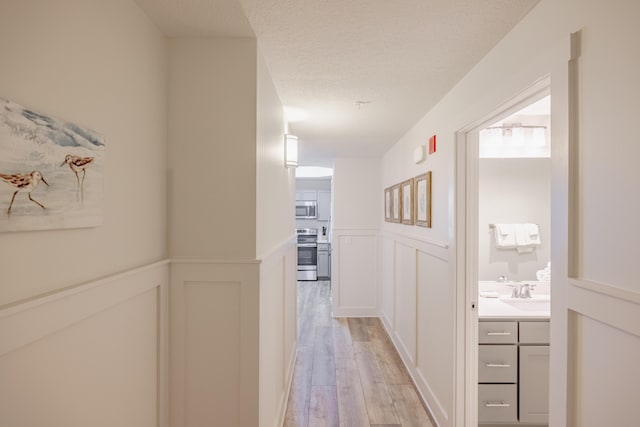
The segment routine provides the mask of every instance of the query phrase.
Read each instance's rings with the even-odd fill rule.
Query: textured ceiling
[[[196,0],[136,0],[165,33],[171,36],[200,35],[256,36],[283,104],[301,109],[308,114],[308,119],[291,124],[291,129],[300,139],[300,164],[330,166],[333,158],[349,156],[379,156],[394,143],[450,90],[539,0]]]
[[[237,0],[135,0],[157,26],[169,37],[192,36],[219,37],[255,37],[241,6]]]

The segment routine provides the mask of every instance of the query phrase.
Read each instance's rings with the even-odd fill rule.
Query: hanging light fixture
[[[284,134],[284,143],[285,151],[284,153],[285,157],[285,167],[298,167],[298,140],[297,136],[290,134]]]

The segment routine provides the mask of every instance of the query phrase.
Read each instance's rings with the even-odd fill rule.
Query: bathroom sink
[[[500,301],[511,306],[519,310],[530,312],[550,312],[550,300],[546,298],[516,299],[517,298],[505,298]]]

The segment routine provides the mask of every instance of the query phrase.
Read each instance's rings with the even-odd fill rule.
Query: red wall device
[[[436,152],[436,135],[433,135],[433,136],[429,138],[429,154],[432,154]]]

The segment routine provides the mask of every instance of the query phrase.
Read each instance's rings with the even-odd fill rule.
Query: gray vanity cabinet
[[[478,418],[480,424],[491,424],[500,423],[506,426],[525,424],[530,425],[548,425],[549,371],[549,321],[530,321],[518,319],[505,319],[500,321],[479,321],[478,398]]]
[[[519,364],[519,373],[520,377],[519,390],[519,420],[523,422],[541,424],[548,424],[549,370],[549,345],[544,346],[536,345],[534,346],[521,346],[519,350],[520,357]]]

